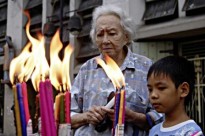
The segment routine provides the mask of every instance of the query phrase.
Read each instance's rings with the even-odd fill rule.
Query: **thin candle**
[[[23,100],[22,88],[20,83],[18,83],[16,84],[17,92],[18,100],[19,104],[20,114],[21,121],[22,131],[22,136],[27,136],[26,127],[26,120],[24,107]]]
[[[28,103],[27,90],[27,86],[25,82],[21,83],[22,88],[23,100],[23,101],[25,112],[26,122],[26,126],[27,125],[30,118],[29,108]]]
[[[13,85],[13,89],[14,99],[14,106],[15,114],[16,122],[17,132],[17,136],[22,136],[21,122],[20,117],[19,105],[17,97],[17,90],[15,85]]]
[[[120,96],[120,104],[119,113],[118,124],[120,125],[124,124],[122,123],[123,121],[123,114],[124,110],[123,112],[124,108],[124,92],[126,91],[122,90],[121,89]]]
[[[59,123],[59,118],[60,104],[60,94],[58,94],[55,99],[55,120],[58,125]]]
[[[64,95],[65,95],[65,119],[66,123],[70,123],[69,124],[71,123],[70,112],[70,105],[71,93],[68,91],[66,91]]]
[[[118,91],[115,95],[115,108],[114,109],[115,111],[114,118],[115,116],[114,123],[113,129],[114,127],[113,131],[113,135],[117,135],[116,132],[118,132],[114,130],[117,130],[117,126],[118,122],[119,113],[120,99],[120,94]]]
[[[60,124],[65,123],[65,109],[64,100],[64,96],[63,93],[60,97],[60,120],[59,118]]]

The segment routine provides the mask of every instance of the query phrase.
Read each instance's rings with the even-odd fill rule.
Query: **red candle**
[[[24,81],[21,85],[22,87],[23,101],[25,112],[26,119],[26,123],[27,125],[30,118],[29,108],[28,103],[27,90],[27,86],[25,82]]]
[[[70,106],[71,102],[70,104],[71,97],[71,93],[68,91],[67,90],[64,94],[65,98],[65,119],[66,123],[70,123],[69,124],[71,123],[70,114]]]

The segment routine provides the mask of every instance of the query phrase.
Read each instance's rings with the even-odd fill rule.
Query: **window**
[[[143,20],[144,20],[146,24],[162,22],[168,20],[175,18],[179,17],[178,16],[178,5],[177,0],[156,0],[154,1],[147,1],[146,4],[146,9],[143,16]]]
[[[183,11],[186,11],[186,14],[187,16],[192,15],[204,14],[205,12],[205,0],[186,0],[184,6],[183,7]]]

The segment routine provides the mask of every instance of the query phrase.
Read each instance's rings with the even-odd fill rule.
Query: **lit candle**
[[[124,119],[125,115],[124,117],[125,110],[125,106],[124,108],[125,105],[125,101],[124,100],[125,96],[124,98],[125,92],[124,90],[121,90],[120,95],[120,102],[119,115],[117,129],[118,136],[124,136]]]
[[[64,95],[65,95],[65,117],[66,123],[70,123],[69,124],[71,123],[70,114],[70,105],[71,95],[70,91],[66,91]]]
[[[17,83],[16,85],[17,89],[17,93],[19,105],[20,113],[21,122],[22,130],[22,136],[26,136],[27,135],[26,128],[26,120],[24,107],[23,100],[22,88],[20,83]]]
[[[46,79],[45,84],[45,90],[46,94],[45,97],[46,95],[47,106],[47,110],[49,118],[50,129],[53,135],[56,136],[56,128],[54,115],[53,104],[53,91],[52,86],[50,82],[50,80]]]
[[[46,99],[45,84],[45,83],[41,81],[39,85],[40,99],[40,107],[41,123],[41,130],[42,136],[51,136],[50,128],[49,125],[50,127],[49,122],[49,118],[47,108],[48,104],[47,106]]]
[[[25,82],[24,81],[21,85],[22,87],[23,101],[25,112],[26,119],[26,123],[27,125],[30,118],[30,116],[28,104],[27,90],[27,86]]]
[[[115,95],[115,106],[114,111],[115,109],[115,113],[114,117],[115,117],[114,121],[114,125],[113,128],[114,126],[113,133],[114,135],[118,135],[116,134],[117,130],[116,132],[117,128],[119,113],[120,99],[120,94],[118,91]]]
[[[14,100],[14,106],[15,114],[16,122],[17,132],[17,136],[22,136],[21,122],[20,117],[19,105],[17,97],[17,92],[16,87],[17,86],[13,85]]]
[[[60,117],[59,121],[61,122],[59,122],[60,124],[65,123],[65,111],[64,100],[64,96],[63,93],[60,97]]]
[[[58,94],[55,99],[55,117],[56,123],[58,126],[59,122],[59,118],[60,104],[60,94]]]

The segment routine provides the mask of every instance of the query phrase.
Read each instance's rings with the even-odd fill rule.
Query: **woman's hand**
[[[103,120],[105,116],[105,112],[102,110],[101,106],[93,106],[88,110],[87,115],[87,121],[90,125],[91,124],[95,125],[99,123]]]
[[[114,109],[107,108],[104,106],[103,105],[102,109],[107,115],[111,121],[114,121]]]

